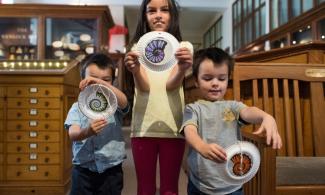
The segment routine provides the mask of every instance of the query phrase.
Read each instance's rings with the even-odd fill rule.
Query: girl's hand
[[[178,60],[178,65],[180,70],[185,72],[188,68],[192,66],[193,62],[193,56],[189,49],[184,47],[182,48],[180,48],[176,51],[175,56]]]
[[[266,133],[267,144],[270,145],[272,140],[272,145],[273,149],[280,149],[282,146],[282,141],[280,135],[279,135],[275,119],[270,115],[268,114],[263,117],[263,120],[260,127],[254,134],[260,134],[265,131]]]
[[[99,119],[92,121],[88,129],[89,132],[90,130],[90,134],[96,134],[100,133],[107,124],[108,124],[106,120],[104,119]]]
[[[100,79],[93,77],[89,76],[87,77],[80,82],[79,86],[80,90],[84,90],[85,87],[92,84],[100,84],[107,85],[108,83]]]
[[[205,158],[216,162],[219,163],[225,162],[227,159],[225,150],[220,146],[217,144],[212,143],[210,144],[208,144],[206,143],[202,145],[199,150],[199,153]]]
[[[129,52],[128,52],[125,57],[124,61],[125,67],[126,65],[127,70],[134,74],[135,73],[140,71],[140,64],[138,60],[138,56],[140,56],[135,52],[131,52],[133,51]]]

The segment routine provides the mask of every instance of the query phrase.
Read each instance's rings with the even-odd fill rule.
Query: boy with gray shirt
[[[261,124],[260,128],[254,134],[259,134],[266,130],[268,144],[272,143],[274,149],[280,148],[282,144],[277,128],[276,122],[272,116],[255,107],[249,107],[240,102],[223,100],[227,87],[229,78],[233,65],[233,60],[227,53],[218,48],[208,48],[200,50],[195,53],[193,67],[193,75],[196,79],[195,85],[199,88],[201,99],[193,103],[186,106],[183,118],[183,124],[179,132],[184,134],[186,139],[190,146],[187,159],[189,180],[188,183],[188,195],[228,194],[235,195],[243,195],[242,185],[230,185],[224,182],[220,177],[217,171],[217,163],[223,163],[226,159],[225,148],[237,142],[242,122],[246,122],[256,124]]]

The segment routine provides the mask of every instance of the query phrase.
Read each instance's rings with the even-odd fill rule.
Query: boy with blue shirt
[[[91,84],[101,84],[106,86],[112,90],[117,97],[118,105],[116,113],[107,119],[92,120],[88,118],[79,110],[77,102],[73,104],[69,112],[64,125],[69,132],[69,136],[73,143],[72,147],[73,151],[73,157],[72,161],[74,165],[72,173],[72,180],[71,195],[75,195],[79,194],[86,195],[90,194],[103,195],[120,195],[123,187],[123,178],[122,163],[126,157],[125,148],[125,144],[122,133],[122,117],[127,113],[129,108],[126,96],[118,89],[112,85],[114,78],[114,68],[112,60],[104,54],[93,54],[86,57],[81,63],[81,76],[82,80],[79,86],[81,90]]]

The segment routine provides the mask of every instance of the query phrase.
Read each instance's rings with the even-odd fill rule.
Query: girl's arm
[[[148,80],[146,73],[144,69],[140,64],[138,60],[138,55],[136,52],[132,52],[132,51],[127,53],[125,58],[124,61],[126,68],[133,74],[135,85],[139,90],[145,92],[149,92],[150,90],[150,88]]]
[[[193,125],[188,125],[184,127],[184,133],[186,140],[192,148],[193,148],[200,153],[203,157],[216,162],[224,162],[226,159],[226,154],[223,148],[220,146],[214,143],[209,144],[203,141],[197,132],[197,127]]]
[[[188,68],[192,66],[193,62],[193,56],[190,50],[190,49],[184,47],[179,49],[178,49],[175,55],[178,60],[178,64],[174,67],[168,80],[166,85],[166,89],[169,90],[173,90],[180,87],[182,84],[183,80],[185,76],[185,73]]]
[[[282,147],[282,143],[281,138],[278,132],[277,125],[275,120],[272,116],[261,110],[255,107],[247,107],[240,111],[240,116],[244,121],[255,124],[261,124],[260,127],[254,134],[259,134],[265,131],[266,133],[267,144],[270,145],[272,139],[273,144],[272,144],[274,149],[278,149]]]

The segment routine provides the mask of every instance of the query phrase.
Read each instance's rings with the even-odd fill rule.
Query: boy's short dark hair
[[[228,76],[229,78],[234,65],[233,58],[227,53],[221,49],[219,48],[214,47],[212,48],[208,48],[199,50],[195,52],[194,57],[193,67],[192,68],[193,72],[192,73],[193,75],[197,80],[198,76],[199,68],[201,64],[205,59],[209,59],[213,62],[215,66],[221,65],[225,63],[228,67]]]
[[[90,65],[92,64],[96,64],[98,68],[103,70],[104,69],[110,68],[112,71],[112,81],[114,81],[115,77],[115,66],[113,61],[107,55],[100,53],[94,53],[96,54],[91,54],[86,56],[80,63],[80,73],[81,79],[84,79],[85,77],[86,68]]]

